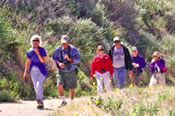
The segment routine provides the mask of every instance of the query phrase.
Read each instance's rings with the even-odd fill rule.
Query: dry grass
[[[105,116],[109,115],[124,116],[143,116],[141,115],[148,116],[175,116],[175,87],[164,87],[146,88],[140,88],[130,87],[130,88],[119,90],[118,89],[109,94],[103,94],[101,97],[103,102],[98,104],[98,107],[96,103],[94,103],[94,104],[90,102],[90,97],[76,99],[73,104],[69,104],[63,108],[59,108],[56,113],[49,115],[52,116]],[[116,108],[113,104],[116,104],[114,103],[109,104],[109,99],[110,99],[115,102],[116,101],[122,101],[122,104],[120,108]],[[108,112],[104,110],[106,106],[111,108]],[[99,97],[100,96],[97,96],[92,98],[98,101]]]
[[[84,97],[84,98],[75,99],[73,103],[69,103],[68,101],[68,105],[65,106],[61,108],[58,108],[56,112],[49,115],[50,116],[105,116],[103,115],[108,116],[108,114],[98,108],[94,105],[91,104],[89,99],[88,97]]]

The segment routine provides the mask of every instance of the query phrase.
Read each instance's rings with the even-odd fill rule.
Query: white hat
[[[132,51],[138,51],[136,47],[132,47]]]
[[[42,43],[41,36],[40,36],[36,34],[32,36],[30,40],[31,46],[33,46],[32,41],[37,38],[38,40],[39,38],[39,45],[42,46]]]
[[[113,40],[113,42],[120,41],[120,37],[115,37]]]
[[[61,40],[62,45],[64,43],[68,43],[69,41],[69,39],[67,35],[62,35]]]

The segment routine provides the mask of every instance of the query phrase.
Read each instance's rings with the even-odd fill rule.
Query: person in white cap
[[[57,48],[53,54],[52,58],[58,69],[58,74],[57,85],[59,93],[61,97],[62,101],[61,105],[66,105],[67,103],[65,99],[63,87],[68,88],[70,90],[71,98],[71,102],[74,98],[75,94],[75,89],[77,86],[77,76],[78,70],[76,65],[80,62],[80,55],[78,49],[77,49],[73,46],[69,44],[69,39],[67,35],[63,35],[61,38],[61,43],[62,45]]]
[[[133,72],[132,71],[132,62],[130,54],[128,48],[127,48],[123,45],[121,44],[120,37],[115,37],[113,40],[113,41],[115,45],[111,47],[110,52],[109,50],[109,55],[111,58],[113,62],[114,72],[114,78],[115,88],[119,88],[120,89],[124,88],[125,81],[126,77],[126,70],[129,70],[129,76],[131,77]]]
[[[146,63],[143,57],[138,54],[138,49],[136,47],[132,47],[132,55],[131,55],[133,70],[133,75],[131,79],[131,83],[134,85],[139,86],[140,85],[140,81],[143,79],[142,76],[143,69],[145,68],[146,64]]]

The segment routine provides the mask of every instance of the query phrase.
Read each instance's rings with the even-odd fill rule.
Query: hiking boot
[[[61,106],[63,106],[67,105],[67,102],[66,101],[62,101]]]
[[[37,109],[44,109],[44,105],[42,104],[38,104],[37,107]]]
[[[38,106],[37,104],[37,109],[44,109],[44,105],[42,101],[41,100],[37,100]]]

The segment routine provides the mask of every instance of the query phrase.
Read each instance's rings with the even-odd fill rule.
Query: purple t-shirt
[[[37,55],[34,50],[34,48],[30,48],[27,52],[26,57],[27,55],[27,59],[28,57],[31,61],[29,71],[30,73],[33,66],[34,66],[38,67],[41,73],[46,77],[48,77],[48,75],[46,67],[44,63],[40,62],[40,61]],[[42,57],[46,57],[47,55],[45,49],[41,47],[37,48],[39,49],[39,52]]]

